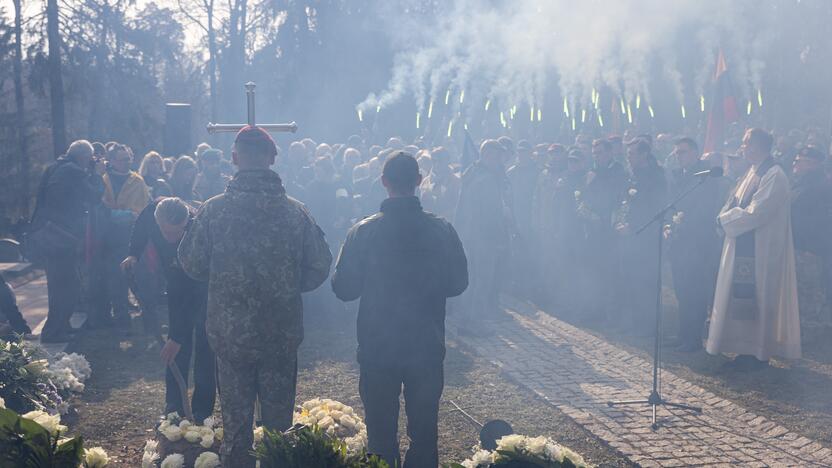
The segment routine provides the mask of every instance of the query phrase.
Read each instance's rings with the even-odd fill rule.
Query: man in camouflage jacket
[[[275,144],[266,132],[256,127],[245,127],[236,137],[232,157],[239,170],[224,194],[211,199],[203,205],[180,245],[179,256],[184,271],[195,279],[210,282],[206,327],[208,339],[216,354],[224,434],[221,452],[223,466],[254,468],[254,460],[250,453],[253,440],[252,426],[255,400],[259,398],[263,425],[275,430],[285,430],[292,425],[297,368],[297,349],[303,338],[301,293],[314,290],[328,278],[332,257],[322,232],[301,203],[287,196],[279,176],[269,169],[277,153]]]

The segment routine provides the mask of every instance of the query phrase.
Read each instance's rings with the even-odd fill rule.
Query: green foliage
[[[46,362],[38,359],[29,351],[25,348],[22,339],[15,341],[6,341],[0,340],[0,395],[5,401],[6,406],[11,409],[22,413],[37,409],[54,408],[61,404],[62,400],[56,389],[44,371]]]
[[[261,468],[304,468],[312,466],[322,468],[389,468],[386,462],[375,456],[364,453],[355,455],[349,454],[345,443],[337,439],[330,438],[318,427],[302,427],[282,433],[266,430],[262,443],[258,445],[255,451],[255,456],[260,462]]]
[[[8,409],[0,409],[0,468],[76,468],[81,462],[83,454],[83,441],[81,437],[66,440],[59,444],[59,435],[51,436],[49,432],[37,423],[21,417],[13,411]]]

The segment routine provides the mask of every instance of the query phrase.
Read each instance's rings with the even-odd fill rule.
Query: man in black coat
[[[793,170],[792,201],[791,212],[794,247],[799,252],[808,252],[820,258],[823,265],[824,276],[823,280],[826,293],[827,306],[831,305],[832,285],[832,251],[830,243],[830,230],[832,230],[832,190],[826,177],[823,165],[826,155],[819,147],[809,145],[801,149],[794,161]]]
[[[438,466],[438,408],[444,384],[443,363],[445,352],[445,299],[461,294],[468,285],[467,261],[460,241],[453,227],[446,221],[423,211],[415,192],[422,179],[416,160],[409,154],[399,152],[385,163],[382,180],[389,196],[382,204],[380,212],[356,224],[349,232],[340,253],[332,281],[333,290],[340,300],[350,301],[360,298],[358,321],[358,359],[360,366],[360,393],[365,410],[370,452],[380,455],[391,465],[409,468]],[[399,461],[398,428],[399,401],[403,386],[410,444],[403,466]]]
[[[678,160],[679,169],[674,171],[672,190],[676,196],[690,189],[701,181],[703,185],[677,204],[676,209],[667,221],[670,227],[664,232],[668,241],[674,288],[679,310],[679,324],[676,343],[679,351],[692,352],[701,349],[704,326],[714,291],[720,252],[720,239],[717,233],[716,218],[723,202],[718,178],[704,176],[694,177],[695,173],[710,169],[710,165],[701,159],[697,144],[690,138],[681,138],[675,142],[673,153]],[[704,181],[698,177],[707,177]]]
[[[79,302],[81,285],[78,271],[81,247],[84,239],[88,208],[100,202],[104,188],[101,176],[105,169],[103,163],[93,162],[93,147],[87,140],[77,140],[69,146],[67,153],[46,169],[41,181],[29,236],[41,256],[45,258],[49,309],[48,316],[41,335],[41,342],[59,342],[68,340],[71,331],[70,319]]]
[[[208,287],[207,283],[195,280],[186,275],[178,261],[177,250],[181,240],[193,217],[193,211],[185,202],[177,198],[164,198],[150,204],[140,214],[132,230],[129,249],[130,254],[120,265],[127,274],[135,266],[150,241],[156,249],[166,278],[169,316],[169,328],[168,339],[161,352],[162,361],[167,365],[175,361],[187,385],[192,352],[194,356],[194,390],[191,404],[195,422],[200,423],[213,413],[216,393],[216,371],[215,356],[207,340],[205,324],[207,308]],[[175,412],[185,415],[179,387],[169,367],[166,371],[166,404],[165,413]]]

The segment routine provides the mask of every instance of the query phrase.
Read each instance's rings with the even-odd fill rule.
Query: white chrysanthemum
[[[179,428],[183,430],[187,430],[191,425],[192,427],[192,423],[186,419],[183,419],[179,424]]]
[[[172,425],[163,430],[162,433],[169,441],[174,442],[182,439],[183,433],[181,429],[178,426]]]
[[[263,441],[264,433],[264,429],[261,425],[254,430],[254,441],[257,445],[258,444]]]
[[[203,422],[203,426],[209,428],[209,429],[213,429],[216,423],[216,422],[213,416],[208,416],[210,417],[205,418]]]
[[[200,442],[201,447],[208,449],[212,447],[214,443],[214,438],[213,433],[209,435],[203,436]]]
[[[221,466],[219,458],[217,454],[212,452],[204,452],[199,455],[195,461],[194,468],[217,468]]]
[[[89,449],[84,449],[84,460],[85,468],[103,468],[107,466],[110,460],[106,451],[101,447],[94,447]]]
[[[563,453],[560,446],[550,440],[547,444],[545,448],[545,455],[550,461],[554,461],[560,463],[563,461]]]
[[[340,424],[346,428],[350,430],[355,430],[356,426],[356,421],[349,415],[344,414],[340,419]]]
[[[179,418],[178,412],[174,412],[176,411],[169,413],[166,415],[166,419],[167,421],[172,423],[174,421],[178,420]]]
[[[36,410],[37,411],[32,411],[22,415],[23,418],[31,420],[35,422],[41,426],[51,434],[54,435],[65,432],[68,428],[65,426],[60,424],[60,415],[50,415],[44,411]]]
[[[161,463],[160,468],[183,468],[185,462],[184,455],[180,454],[171,454],[166,457]]]
[[[546,446],[548,442],[548,438],[544,436],[541,436],[533,438],[527,438],[525,445],[525,449],[531,454],[538,457],[545,457],[546,453]]]
[[[199,431],[195,431],[190,429],[186,431],[184,435],[185,440],[186,440],[191,443],[195,443],[199,442],[202,438],[202,436]]]
[[[322,428],[322,429],[326,429],[335,424],[333,418],[327,415],[318,421],[318,426]]]
[[[224,432],[223,428],[218,428],[214,431],[214,435],[217,440],[221,441],[223,438]]]
[[[560,447],[563,454],[564,459],[569,459],[575,466],[582,467],[586,466],[586,463],[582,457],[571,449],[567,447]]]
[[[504,451],[516,451],[524,447],[526,437],[519,435],[514,434],[503,437],[497,441],[497,449]]]
[[[490,451],[481,449],[476,451],[472,457],[462,463],[462,466],[466,468],[477,468],[481,466],[487,466],[491,464],[494,460],[493,455]]]

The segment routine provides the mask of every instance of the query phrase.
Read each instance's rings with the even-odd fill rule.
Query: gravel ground
[[[114,467],[139,467],[144,440],[152,436],[152,428],[163,410],[164,374],[158,359],[159,345],[149,338],[141,336],[119,337],[113,332],[87,332],[71,345],[70,351],[84,353],[94,369],[85,392],[74,401],[77,411],[66,419],[72,432],[83,435],[88,446],[101,445],[115,458]],[[589,462],[601,466],[633,466],[626,459],[538,397],[508,380],[493,366],[480,359],[458,342],[449,339],[445,368],[446,382],[440,414],[439,441],[441,462],[461,461],[470,454],[470,448],[476,443],[479,430],[453,409],[448,401],[452,399],[478,420],[503,419],[512,424],[516,432],[532,435],[545,434],[583,454]],[[345,312],[332,316],[306,312],[306,337],[299,354],[298,403],[314,397],[327,397],[339,400],[363,412],[358,392],[358,370],[355,361],[355,313]],[[402,409],[400,432],[402,451],[406,450],[405,419]]]

